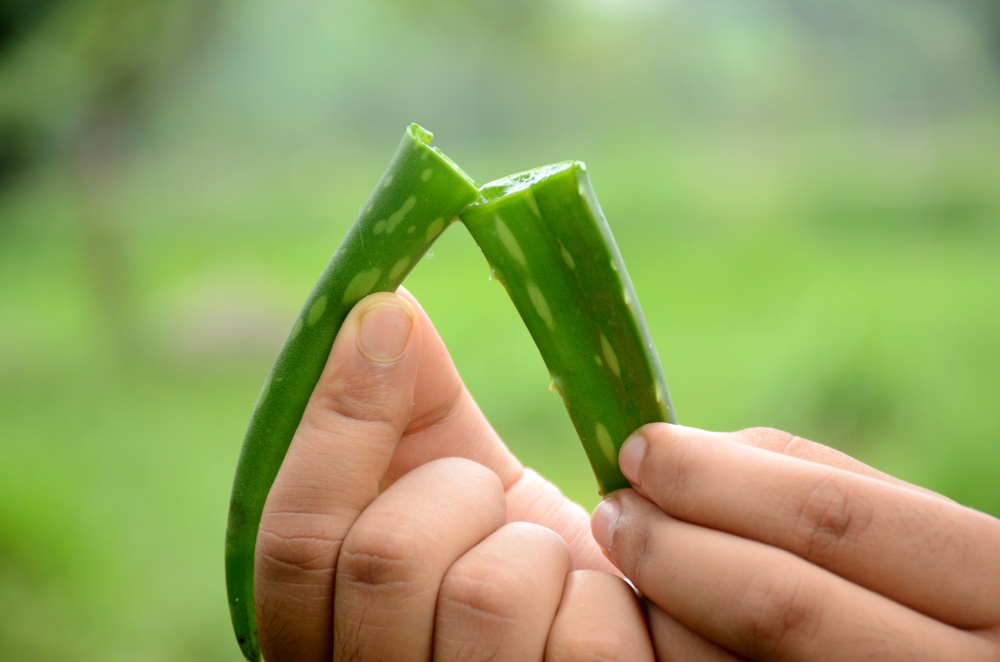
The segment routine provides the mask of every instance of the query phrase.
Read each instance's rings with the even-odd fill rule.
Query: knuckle
[[[295,432],[295,441],[289,452],[326,457],[335,452],[330,443],[331,439],[341,440],[363,448],[381,448],[381,440],[397,440],[405,421],[393,420],[393,416],[407,416],[409,410],[405,407],[395,412],[379,411],[374,406],[367,412],[345,412],[310,402]],[[311,480],[307,477],[306,482],[295,487],[310,488],[317,493],[339,491],[320,476]]]
[[[840,452],[818,443],[779,429],[759,427],[747,429],[734,433],[735,439],[741,443],[787,456],[799,458],[834,466],[844,457]]]
[[[314,605],[323,605],[318,596],[328,596],[332,590],[335,559],[339,541],[315,534],[315,526],[300,514],[273,514],[263,517],[258,535],[254,566],[255,580],[255,606],[261,647],[268,659],[299,659],[310,646],[310,637],[293,614],[301,613],[304,605],[312,605],[305,611],[311,611]]]
[[[419,580],[422,575],[417,552],[413,543],[413,538],[397,531],[367,530],[352,531],[345,541],[337,563],[337,578],[338,584],[342,581],[374,590],[379,588],[413,584]]]
[[[738,440],[749,445],[768,450],[784,453],[785,449],[799,438],[792,434],[775,428],[765,427],[755,427],[742,430],[738,432],[734,433]]]
[[[444,398],[436,407],[423,413],[418,417],[410,419],[407,425],[407,434],[414,436],[434,428],[444,426],[462,411],[462,405],[471,400],[471,396],[464,386],[459,382],[454,394]]]
[[[341,366],[337,369],[324,371],[312,394],[305,414],[305,418],[315,418],[321,421],[328,416],[333,419],[342,418],[362,422],[381,423],[395,420],[402,409],[407,420],[412,402],[411,395],[398,379],[391,379],[392,373],[386,366],[367,367],[363,370],[354,369],[350,366]]]
[[[360,423],[375,426],[395,425],[392,414],[399,408],[389,408],[385,406],[383,398],[373,397],[372,389],[326,389],[315,394],[303,417],[303,422],[317,429],[327,432],[342,428],[345,423],[352,424]]]
[[[316,574],[327,575],[332,572],[336,550],[336,541],[306,532],[294,532],[278,526],[269,526],[265,518],[258,535],[257,552],[258,561],[265,575],[275,581],[297,581],[293,578],[306,574]]]
[[[829,559],[843,545],[859,538],[870,524],[872,515],[870,510],[866,509],[864,500],[852,497],[850,484],[832,474],[816,485],[798,507],[794,535],[803,557],[812,560]]]
[[[806,587],[804,580],[800,575],[766,572],[757,576],[748,588],[739,609],[737,620],[750,648],[768,658],[772,656],[792,654],[798,646],[798,642],[808,640],[818,629],[822,615],[821,604]]]
[[[441,583],[438,600],[441,607],[455,619],[468,624],[483,626],[490,624],[517,620],[518,606],[531,599],[530,591],[519,581],[509,581],[502,584],[495,579],[494,571],[485,566],[477,564],[463,564],[462,566],[449,572]]]

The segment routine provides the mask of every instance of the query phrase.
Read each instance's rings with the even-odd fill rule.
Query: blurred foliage
[[[416,120],[437,133],[437,144],[480,181],[569,157],[585,160],[640,295],[682,422],[716,430],[771,424],[840,448],[879,468],[999,515],[1000,425],[993,409],[1000,398],[1000,5],[990,0],[749,0],[518,0],[382,0],[207,3],[190,0],[17,0],[0,6],[0,614],[0,660],[236,660],[222,583],[222,536],[231,477],[244,426],[268,367],[308,290],[380,174],[407,123]],[[587,462],[527,332],[463,229],[454,227],[407,282],[437,324],[473,394],[516,454],[589,508],[597,499]]]
[[[57,4],[59,0],[9,0],[0,7],[0,52],[2,52],[37,27],[53,6]]]

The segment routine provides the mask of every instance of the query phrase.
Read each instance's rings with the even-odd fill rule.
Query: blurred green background
[[[231,477],[246,422],[267,370],[300,305],[412,120],[438,133],[435,143],[482,183],[518,170],[568,158],[585,160],[642,301],[682,423],[714,430],[771,425],[838,447],[883,470],[1000,515],[1000,56],[1000,5],[993,0],[428,0],[247,0],[6,0],[0,9],[0,660],[160,661],[237,660],[223,589],[222,541]],[[407,281],[437,324],[473,394],[515,453],[589,508],[598,500],[587,462],[529,336],[464,229],[456,225]]]

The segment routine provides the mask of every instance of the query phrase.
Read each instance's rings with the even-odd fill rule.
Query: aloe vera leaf
[[[677,423],[666,382],[630,278],[582,162],[565,162],[506,177],[481,187],[483,200],[462,211],[461,217],[489,263],[492,277],[502,282],[534,340],[551,375],[551,388],[560,393],[590,461],[602,495],[630,485],[617,466],[618,451],[629,434],[642,425],[656,420]]]
[[[433,135],[415,124],[409,126],[390,164],[312,290],[275,361],[261,391],[246,433],[235,473],[226,534],[225,557],[227,587],[234,632],[247,660],[261,660],[254,607],[254,556],[257,535],[265,500],[329,355],[335,336],[350,310],[359,300],[374,292],[395,290],[440,234],[465,206],[480,196],[474,182],[440,151],[428,145]]]

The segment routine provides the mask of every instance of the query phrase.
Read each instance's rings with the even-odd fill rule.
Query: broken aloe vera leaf
[[[264,384],[246,432],[235,475],[226,534],[225,555],[227,588],[234,631],[245,658],[257,662],[261,657],[257,633],[253,585],[255,545],[264,504],[312,392],[324,368],[337,333],[353,305],[372,292],[393,292],[441,233],[463,208],[480,196],[474,182],[449,159],[429,144],[432,135],[414,123],[408,128],[390,164],[310,293]]]
[[[560,393],[596,475],[601,495],[630,485],[618,467],[618,452],[628,435],[644,424],[657,421],[677,422],[663,373],[630,278],[582,162],[565,162],[506,177],[481,187],[482,200],[466,209],[460,216],[491,266],[491,276],[503,284],[538,347],[552,378],[551,388]]]

